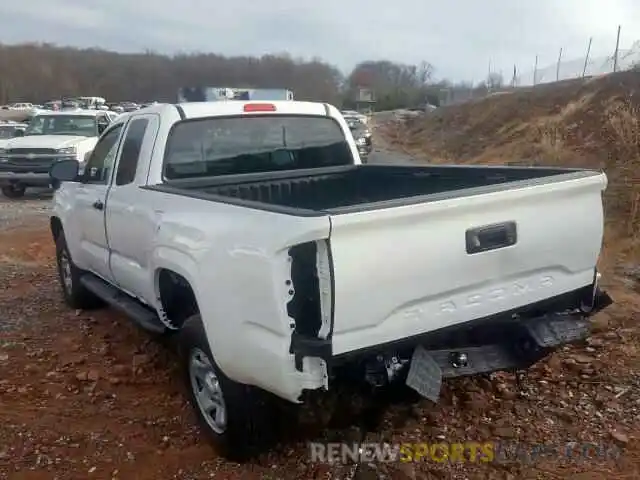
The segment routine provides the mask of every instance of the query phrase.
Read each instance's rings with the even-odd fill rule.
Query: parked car
[[[358,154],[364,163],[373,149],[372,134],[366,125],[356,118],[350,118],[344,117],[347,119],[347,123],[351,131],[358,149]]]
[[[130,112],[138,110],[140,107],[137,103],[131,102],[122,102],[120,105],[122,108],[124,112]]]
[[[8,140],[0,148],[0,187],[3,194],[10,198],[24,197],[27,187],[46,186],[50,184],[49,170],[52,164],[58,161],[71,158],[84,164],[85,157],[93,148],[100,134],[112,121],[115,117],[113,113],[94,110],[51,111],[44,110],[33,116],[26,129],[21,132],[19,137]]]
[[[527,367],[562,345],[588,336],[590,316],[612,302],[599,287],[596,265],[603,239],[602,193],[608,180],[603,172],[578,169],[458,165],[362,165],[348,125],[338,110],[328,104],[291,101],[261,102],[233,101],[158,105],[119,117],[106,129],[82,170],[77,159],[61,160],[50,168],[55,191],[51,226],[62,293],[70,308],[89,308],[105,303],[122,310],[139,326],[156,335],[171,334],[180,347],[182,366],[190,398],[202,425],[227,456],[238,458],[257,452],[274,416],[273,398],[298,404],[333,387],[341,377],[359,378],[377,387],[399,380],[436,402],[442,379]]]
[[[344,110],[340,113],[346,118],[354,118],[366,125],[368,125],[369,117],[366,115],[357,111],[353,110]]]
[[[14,122],[4,122],[0,121],[0,148],[2,148],[6,145],[7,141],[20,135],[26,128],[26,124],[22,123]]]
[[[118,113],[122,113],[124,112],[124,108],[118,103],[107,103],[106,105],[110,111],[112,111]]]

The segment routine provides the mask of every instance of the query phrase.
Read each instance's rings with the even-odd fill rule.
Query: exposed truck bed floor
[[[364,165],[358,166],[342,167],[263,175],[246,175],[172,182],[174,186],[195,193],[200,193],[274,205],[314,211],[335,209],[357,205],[449,192],[455,192],[476,187],[497,185],[515,181],[530,180],[533,184],[544,178],[576,172],[576,170],[524,167],[426,166],[413,167],[409,166]]]

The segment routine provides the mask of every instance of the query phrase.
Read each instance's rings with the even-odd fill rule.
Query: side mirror
[[[13,134],[14,137],[24,137],[25,135],[25,131],[21,129],[16,129]]]
[[[54,189],[58,189],[62,182],[69,181],[77,181],[79,177],[79,161],[72,159],[55,162],[51,167],[49,171],[49,175],[51,179],[51,183]]]
[[[101,134],[102,134],[107,127],[109,125],[100,123],[98,125],[98,133]]]

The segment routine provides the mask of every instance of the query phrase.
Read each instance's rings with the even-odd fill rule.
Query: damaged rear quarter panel
[[[329,237],[330,225],[328,216],[300,217],[257,210],[166,194],[157,194],[171,198],[171,211],[163,216],[157,238],[157,245],[185,250],[194,259],[197,270],[190,275],[207,334],[215,360],[226,375],[235,381],[260,387],[284,398],[294,401],[298,398],[306,375],[295,370],[293,356],[289,352],[292,330],[287,308],[289,285],[285,284],[290,277],[289,248],[294,245]]]

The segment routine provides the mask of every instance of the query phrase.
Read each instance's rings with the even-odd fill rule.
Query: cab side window
[[[119,124],[103,135],[98,141],[88,161],[83,174],[85,183],[105,184],[109,181],[117,153],[119,140],[123,125]]]
[[[131,121],[128,128],[123,141],[119,163],[117,168],[115,185],[125,185],[130,183],[134,180],[141,150],[145,134],[149,124],[149,119],[145,118],[139,118]]]

